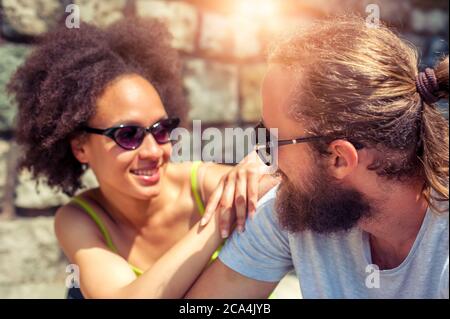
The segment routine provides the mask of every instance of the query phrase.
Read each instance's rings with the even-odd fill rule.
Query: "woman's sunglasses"
[[[141,145],[147,133],[150,133],[158,144],[165,144],[170,142],[170,133],[179,125],[180,121],[178,118],[170,118],[168,119],[163,119],[146,128],[144,127],[132,125],[121,125],[105,129],[100,129],[89,127],[83,127],[83,131],[90,133],[104,135],[112,139],[121,147],[126,150],[135,150]]]
[[[262,122],[260,122],[254,128],[256,136],[256,152],[265,165],[270,166],[274,163],[274,158],[278,147],[286,145],[303,143],[308,142],[316,141],[321,139],[325,139],[334,140],[339,138],[331,138],[328,136],[316,136],[300,137],[293,139],[279,140],[266,128]],[[357,150],[364,148],[363,144],[356,142],[351,142]]]

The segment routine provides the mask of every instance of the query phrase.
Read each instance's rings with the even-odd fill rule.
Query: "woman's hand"
[[[254,216],[258,199],[263,196],[266,192],[279,183],[278,179],[269,174],[269,168],[262,163],[255,151],[248,155],[237,165],[230,170],[227,174],[223,176],[215,190],[209,198],[201,224],[202,225],[207,224],[216,211],[219,216],[219,225],[222,238],[228,237],[230,233],[231,227],[236,219],[236,227],[239,232],[243,232],[246,218],[248,214],[251,219]]]

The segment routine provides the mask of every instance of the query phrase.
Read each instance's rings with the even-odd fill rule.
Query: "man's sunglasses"
[[[266,128],[262,122],[254,127],[255,132],[256,144],[256,152],[265,165],[270,166],[274,163],[274,158],[276,150],[278,147],[292,144],[296,144],[315,141],[319,140],[324,139],[332,140],[339,139],[338,137],[332,138],[329,136],[314,136],[300,137],[293,139],[277,140],[277,138]],[[357,150],[364,148],[363,144],[356,142],[351,142]]]
[[[133,125],[121,125],[105,129],[101,129],[89,127],[83,127],[83,131],[90,133],[104,135],[112,139],[121,147],[126,150],[135,150],[141,145],[147,133],[150,133],[158,144],[165,144],[170,142],[170,133],[179,125],[180,121],[178,118],[170,118],[168,119],[163,119],[146,128],[144,127]]]

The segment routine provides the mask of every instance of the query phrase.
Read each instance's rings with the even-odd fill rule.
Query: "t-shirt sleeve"
[[[247,219],[244,233],[233,232],[232,236],[228,239],[221,252],[219,258],[225,265],[244,276],[252,279],[269,282],[277,282],[281,280],[289,270],[293,268],[287,232],[282,230],[276,220],[274,206],[276,191],[276,187],[267,193],[259,202],[254,219]]]

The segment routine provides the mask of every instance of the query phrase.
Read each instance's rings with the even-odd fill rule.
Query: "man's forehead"
[[[263,115],[263,119],[270,124],[270,119],[279,118],[281,114],[286,114],[289,112],[290,100],[292,98],[292,94],[298,80],[298,77],[293,70],[285,66],[278,64],[273,64],[269,66],[263,82],[262,89]]]
[[[293,88],[298,79],[298,73],[292,68],[279,64],[269,64],[263,83],[263,90],[267,89],[272,90],[277,89],[281,89],[281,91],[285,92],[288,90]]]

